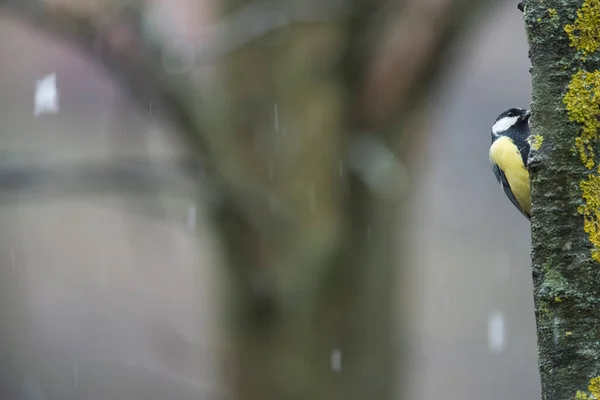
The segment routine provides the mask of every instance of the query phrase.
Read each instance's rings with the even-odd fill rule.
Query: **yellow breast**
[[[518,149],[509,137],[503,136],[496,140],[491,146],[489,155],[490,161],[498,166],[504,173],[509,184],[511,190],[520,206],[527,214],[531,214],[530,195],[530,185],[529,174],[524,164]]]

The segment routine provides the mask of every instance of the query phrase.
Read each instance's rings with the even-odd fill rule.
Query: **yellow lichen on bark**
[[[540,149],[540,148],[543,143],[543,136],[538,134],[534,135],[529,136],[527,140],[530,145],[532,149],[536,151]]]
[[[575,395],[574,400],[587,400],[590,398],[585,393],[581,391],[577,391],[576,396]]]
[[[568,90],[563,99],[570,120],[581,125],[581,133],[575,140],[575,147],[583,164],[588,170],[592,170],[595,165],[596,150],[594,146],[597,142],[600,129],[600,71],[588,72],[580,69],[573,76],[568,86]],[[566,25],[564,29],[570,41],[570,46],[576,49],[582,59],[597,51],[600,47],[600,0],[585,0],[577,12],[577,17],[573,24]],[[600,170],[599,167],[580,182],[580,187],[584,204],[578,207],[578,212],[584,216],[584,229],[587,234],[592,245],[591,256],[595,261],[600,262]]]
[[[579,184],[582,191],[582,195],[584,202],[586,203],[578,207],[578,212],[584,216],[584,230],[588,235],[593,247],[591,254],[592,258],[598,262],[600,262],[600,176],[596,174],[591,174]]]
[[[574,400],[585,400],[600,399],[600,377],[591,378],[588,388],[589,393],[590,391],[591,397],[583,391],[577,391],[576,396],[575,394]]]
[[[600,47],[600,0],[585,0],[580,8],[577,12],[577,18],[573,24],[566,25],[564,29],[570,40],[570,46],[575,48],[582,53],[584,57],[597,51]]]
[[[583,71],[578,71],[572,78],[568,87],[568,91],[563,99],[565,105],[568,113],[569,119],[582,125],[582,133],[575,141],[575,146],[586,168],[591,169],[594,167],[594,161],[595,153],[592,143],[598,139],[598,131],[600,127],[600,71],[595,71],[591,73]]]
[[[575,146],[585,167],[591,170],[595,165],[594,159],[596,152],[593,144],[597,142],[600,129],[600,71],[588,72],[578,70],[573,76],[563,100],[570,120],[576,122],[582,126],[581,134],[575,139]],[[584,230],[589,235],[589,239],[593,246],[591,257],[600,263],[600,175],[593,173],[580,182],[580,187],[584,204],[578,207],[578,212],[584,216]]]

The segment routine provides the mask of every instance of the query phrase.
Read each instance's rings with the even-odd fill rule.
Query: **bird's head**
[[[514,127],[527,127],[531,114],[530,110],[519,108],[510,108],[499,115],[496,119],[492,127],[492,134],[495,138],[499,137],[503,135]]]

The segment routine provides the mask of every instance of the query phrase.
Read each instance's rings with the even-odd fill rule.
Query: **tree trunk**
[[[543,400],[564,400],[574,398],[579,391],[578,398],[586,398],[588,391],[599,397],[599,386],[592,380],[600,375],[600,204],[600,182],[598,129],[600,125],[600,3],[596,0],[530,0],[525,2],[524,14],[530,49],[533,85],[532,128],[534,147],[530,160],[532,187],[532,244],[533,274],[542,394]]]

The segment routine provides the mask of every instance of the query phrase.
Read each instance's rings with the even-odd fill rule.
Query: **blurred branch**
[[[288,28],[293,24],[302,23],[315,23],[331,21],[344,12],[342,1],[322,4],[316,6],[310,2],[286,4],[271,0],[257,1],[238,7],[223,17],[213,25],[206,28],[207,40],[195,48],[193,64],[212,63],[252,42],[260,39],[276,31]],[[193,46],[193,43],[187,43],[185,47]]]
[[[206,175],[202,164],[195,160],[179,160],[155,161],[134,158],[132,159],[114,159],[95,162],[63,164],[21,161],[17,163],[0,160],[0,205],[11,205],[90,197],[97,199],[107,195],[124,200],[130,200],[131,206],[127,206],[126,212],[163,221],[175,218],[183,223],[190,203],[195,203],[199,193],[206,204],[211,205],[219,200],[210,177]],[[164,201],[168,199],[174,204],[165,207]]]
[[[373,16],[368,46],[373,47],[365,67],[364,77],[359,89],[356,115],[360,116],[359,125],[377,131],[385,130],[421,107],[421,101],[438,81],[438,76],[447,66],[451,47],[467,29],[471,29],[474,16],[487,5],[492,3],[488,0],[408,0],[406,1],[387,1],[383,7],[384,12]]]
[[[0,196],[9,194],[14,191],[18,196],[30,191],[43,196],[43,192],[65,192],[70,193],[77,192],[82,193],[99,190],[104,191],[142,193],[155,190],[161,188],[173,193],[187,194],[196,193],[197,189],[190,182],[202,181],[204,187],[208,189],[208,177],[202,178],[205,174],[201,163],[194,160],[169,161],[163,162],[140,159],[113,159],[89,163],[62,164],[22,162],[16,163],[0,161]],[[210,193],[210,189],[203,192]]]

